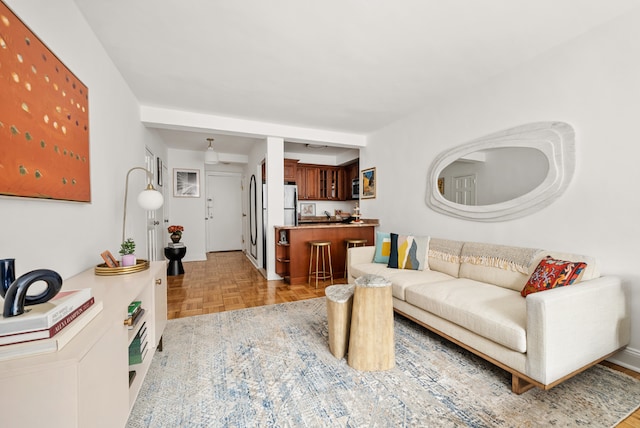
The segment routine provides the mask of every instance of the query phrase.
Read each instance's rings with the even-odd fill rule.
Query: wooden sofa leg
[[[528,382],[512,373],[512,392],[519,395],[535,387],[535,385],[529,382]]]

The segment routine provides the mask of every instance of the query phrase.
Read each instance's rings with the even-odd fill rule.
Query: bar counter
[[[375,245],[375,228],[379,225],[378,220],[370,219],[363,219],[363,223],[334,223],[328,224],[324,223],[312,223],[295,226],[275,226],[276,258],[276,273],[281,276],[292,285],[307,283],[310,258],[310,250],[309,241],[320,240],[331,242],[331,255],[334,281],[344,277],[346,250],[345,239],[366,239],[369,246]],[[286,242],[280,240],[284,235]]]

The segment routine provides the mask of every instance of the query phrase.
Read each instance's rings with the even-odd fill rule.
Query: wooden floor
[[[168,318],[171,319],[246,308],[308,299],[324,296],[324,288],[330,284],[328,281],[316,288],[307,284],[290,286],[282,281],[267,281],[242,252],[207,253],[207,262],[184,262],[185,275],[168,276]],[[623,428],[640,428],[640,409],[617,426]],[[602,364],[640,379],[640,373],[604,361]],[[333,283],[346,283],[344,279],[340,278]]]
[[[168,318],[170,319],[279,303],[290,302],[325,296],[324,287],[332,284],[328,280],[316,288],[307,284],[290,286],[283,281],[267,281],[242,252],[229,252],[207,253],[207,262],[183,262],[185,275],[168,276]],[[333,283],[346,283],[344,279],[340,278]]]

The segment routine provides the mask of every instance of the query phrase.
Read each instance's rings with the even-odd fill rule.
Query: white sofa
[[[393,305],[395,311],[502,368],[512,374],[512,391],[519,394],[535,386],[546,390],[612,355],[628,344],[630,336],[629,312],[620,279],[612,276],[601,276],[594,258],[542,250],[430,238],[428,260],[429,270],[389,269],[385,263],[374,263],[374,246],[351,248],[348,252],[348,276],[350,284],[358,277],[368,274],[380,275],[392,282]],[[538,292],[522,298],[520,292],[541,259],[548,255],[561,260],[587,262],[581,281],[571,285]]]

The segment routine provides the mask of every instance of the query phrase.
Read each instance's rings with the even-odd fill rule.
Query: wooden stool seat
[[[376,371],[392,369],[395,365],[395,355],[393,305],[391,282],[382,277],[374,275],[366,275],[356,279],[354,291],[348,354],[348,365],[358,370],[365,371]]]
[[[329,345],[331,353],[337,358],[343,358],[346,353],[348,347],[349,335],[354,287],[354,284],[334,285],[325,288],[327,310]]]
[[[313,241],[309,241],[310,247],[310,259],[308,279],[310,285],[312,276],[315,277],[315,287],[317,288],[319,280],[323,280],[330,279],[333,285],[333,274],[331,256],[331,241],[322,241],[317,240]],[[319,266],[320,256],[322,256],[322,268],[320,271]],[[314,267],[314,248],[315,250],[315,270]],[[328,271],[326,262],[328,257]]]
[[[348,252],[349,248],[361,246],[365,246],[368,242],[368,240],[366,239],[345,239],[344,241],[346,245],[345,257],[344,278],[349,278],[347,277],[348,263]]]

